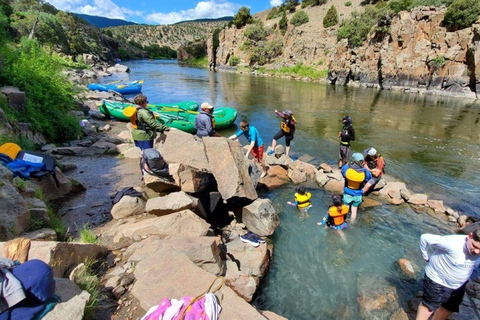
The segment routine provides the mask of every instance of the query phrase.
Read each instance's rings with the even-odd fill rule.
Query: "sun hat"
[[[360,153],[355,153],[352,155],[352,159],[355,161],[362,161],[364,160],[364,156]]]
[[[290,109],[286,109],[288,110],[283,111],[283,115],[284,114],[288,116],[291,116],[293,113]]]
[[[214,107],[207,102],[205,102],[201,104],[201,109],[213,109]]]
[[[376,149],[372,147],[373,148],[369,148],[367,154],[370,156],[375,156],[377,154],[377,150]]]

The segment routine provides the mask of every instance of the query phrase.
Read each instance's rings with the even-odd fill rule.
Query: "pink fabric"
[[[185,313],[184,320],[210,320],[205,311],[205,296],[196,301],[189,307]],[[172,306],[168,298],[163,298],[159,304],[158,308],[152,313],[148,316],[147,320],[157,320],[164,316],[168,308]],[[187,306],[193,298],[192,296],[181,297],[184,303],[177,316],[173,317],[173,320],[180,320],[183,313]]]
[[[170,300],[167,298],[165,298],[161,300],[158,307],[153,313],[148,316],[147,320],[157,320],[161,317],[159,316],[163,316],[165,312],[171,305]]]

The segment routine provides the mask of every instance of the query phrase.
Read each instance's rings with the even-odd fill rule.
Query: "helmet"
[[[344,122],[347,124],[348,124],[352,123],[352,119],[351,116],[344,116],[342,120]]]
[[[288,116],[291,116],[293,113],[290,109],[286,109],[288,110],[283,111],[283,115],[284,114]]]

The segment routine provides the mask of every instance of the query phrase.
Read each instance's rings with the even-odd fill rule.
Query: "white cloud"
[[[270,5],[273,7],[281,5],[283,2],[282,0],[270,0]]]
[[[49,0],[47,1],[58,9],[70,12],[99,16],[110,18],[121,19],[126,19],[126,15],[136,15],[137,12],[129,9],[121,8],[112,1],[110,0],[95,0],[91,1],[83,0]]]
[[[83,0],[48,0],[47,2],[54,6],[56,8],[60,10],[67,11],[74,11],[74,9],[78,7],[87,3],[87,1]]]
[[[163,13],[153,13],[146,16],[145,20],[151,23],[166,24],[170,24],[186,20],[192,20],[204,18],[217,18],[227,16],[233,16],[242,5],[228,2],[218,2],[213,0],[211,1],[202,1],[197,4],[195,8],[177,12]]]

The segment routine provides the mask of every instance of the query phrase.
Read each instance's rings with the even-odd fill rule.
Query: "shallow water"
[[[173,61],[133,61],[124,63],[132,69],[129,75],[119,74],[103,80],[107,82],[128,77],[132,80],[145,79],[143,91],[152,103],[169,103],[187,100],[207,101],[218,107],[229,106],[237,108],[239,116],[236,123],[245,118],[258,129],[267,146],[278,129],[279,122],[273,110],[292,109],[299,124],[292,146],[292,156],[308,153],[315,157],[317,163],[326,162],[334,166],[338,157],[338,133],[343,115],[351,115],[357,138],[353,145],[353,151],[361,151],[373,145],[386,158],[386,173],[406,182],[410,191],[426,193],[433,199],[444,200],[446,205],[469,215],[479,213],[480,153],[479,137],[480,104],[470,100],[407,94],[396,92],[343,87],[226,73],[216,73],[203,69],[179,66]],[[330,201],[330,195],[312,185],[313,205],[309,217],[300,217],[295,208],[285,205],[293,196],[293,185],[261,195],[272,199],[279,212],[281,224],[273,236],[274,256],[269,273],[262,285],[262,292],[253,303],[260,308],[271,310],[290,319],[338,319],[358,317],[357,294],[357,282],[364,274],[375,275],[394,285],[403,305],[418,290],[418,282],[403,279],[395,264],[399,258],[408,258],[421,270],[424,265],[418,252],[418,241],[421,233],[430,232],[446,234],[453,228],[433,220],[428,215],[415,213],[408,205],[379,207],[361,210],[357,223],[345,230],[345,241],[332,231],[315,225],[324,215]],[[225,136],[231,135],[236,127],[219,132]]]

